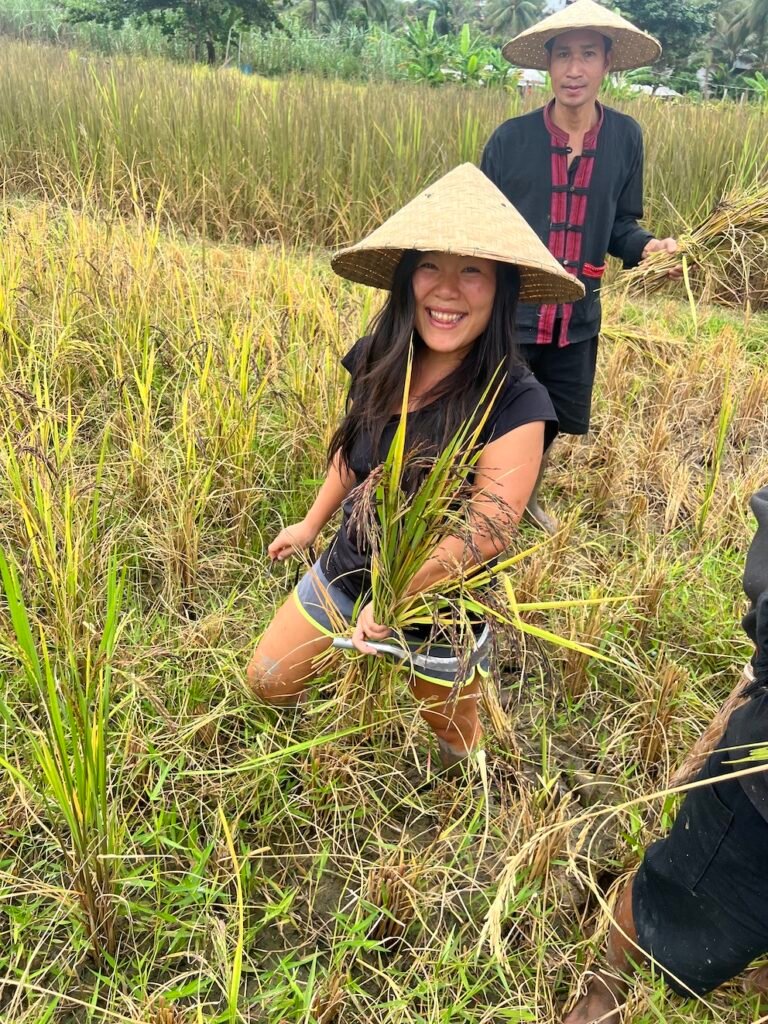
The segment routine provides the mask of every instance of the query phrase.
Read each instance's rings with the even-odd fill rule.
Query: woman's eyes
[[[419,264],[417,267],[418,270],[427,270],[438,271],[439,267],[433,263],[425,262]],[[469,265],[461,268],[460,273],[469,274],[477,274],[481,272],[479,267]]]

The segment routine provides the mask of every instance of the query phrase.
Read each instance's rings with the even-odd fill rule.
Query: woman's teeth
[[[432,319],[437,320],[435,321],[448,324],[457,323],[465,315],[461,313],[452,313],[442,312],[434,310],[430,310],[429,312]]]

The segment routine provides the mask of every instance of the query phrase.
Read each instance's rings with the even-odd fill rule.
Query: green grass
[[[613,660],[600,663],[514,632],[499,631],[497,658],[503,692],[489,691],[484,709],[489,787],[429,782],[436,755],[402,684],[372,723],[361,725],[353,690],[339,701],[335,687],[347,664],[338,656],[301,717],[279,716],[247,697],[242,672],[259,632],[290,585],[291,571],[268,566],[264,547],[282,524],[303,514],[323,469],[323,452],[346,392],[338,362],[376,306],[370,293],[334,278],[323,255],[187,241],[147,220],[106,216],[98,201],[82,212],[44,203],[5,202],[0,220],[0,504],[6,592],[18,600],[0,605],[0,758],[0,1016],[6,1022],[324,1022],[553,1021],[591,956],[601,899],[669,820],[671,806],[660,798],[625,809],[589,830],[580,849],[573,821],[658,790],[731,686],[748,649],[739,631],[741,570],[751,528],[746,499],[768,476],[768,396],[764,368],[768,320],[699,307],[695,326],[686,302],[608,297],[592,438],[559,442],[546,491],[564,534],[514,566],[515,598],[522,603],[606,594],[635,596],[600,608],[556,608],[525,613],[529,626],[588,641]],[[633,989],[639,1020],[743,1022],[758,1013],[736,986],[712,996],[710,1009],[668,997],[648,974]],[[104,942],[86,914],[89,878],[96,908],[113,931]],[[94,795],[88,832],[78,833],[81,792]],[[47,781],[54,742],[60,790]],[[540,538],[523,531],[519,551]]]

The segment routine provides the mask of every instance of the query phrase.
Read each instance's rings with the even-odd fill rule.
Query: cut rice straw
[[[651,293],[658,291],[668,282],[670,271],[680,267],[681,259],[690,274],[691,283],[700,289],[700,298],[729,305],[759,307],[768,305],[768,272],[766,268],[766,255],[768,251],[768,181],[756,180],[750,185],[731,184],[709,215],[697,225],[679,235],[677,253],[660,252],[651,254],[638,266],[622,277],[629,290]]]

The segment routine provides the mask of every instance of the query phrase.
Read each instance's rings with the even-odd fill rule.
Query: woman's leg
[[[295,596],[291,594],[279,609],[259,641],[247,667],[247,682],[255,695],[269,704],[288,707],[297,705],[304,697],[308,684],[315,674],[313,660],[326,651],[331,645],[331,638],[322,633],[299,609]]]
[[[478,705],[480,690],[480,679],[477,672],[471,683],[463,687],[454,699],[449,699],[449,688],[415,677],[411,687],[415,698],[423,703],[419,713],[437,735],[442,764],[447,768],[466,760],[467,756],[478,746],[482,736],[482,730],[478,715]]]

